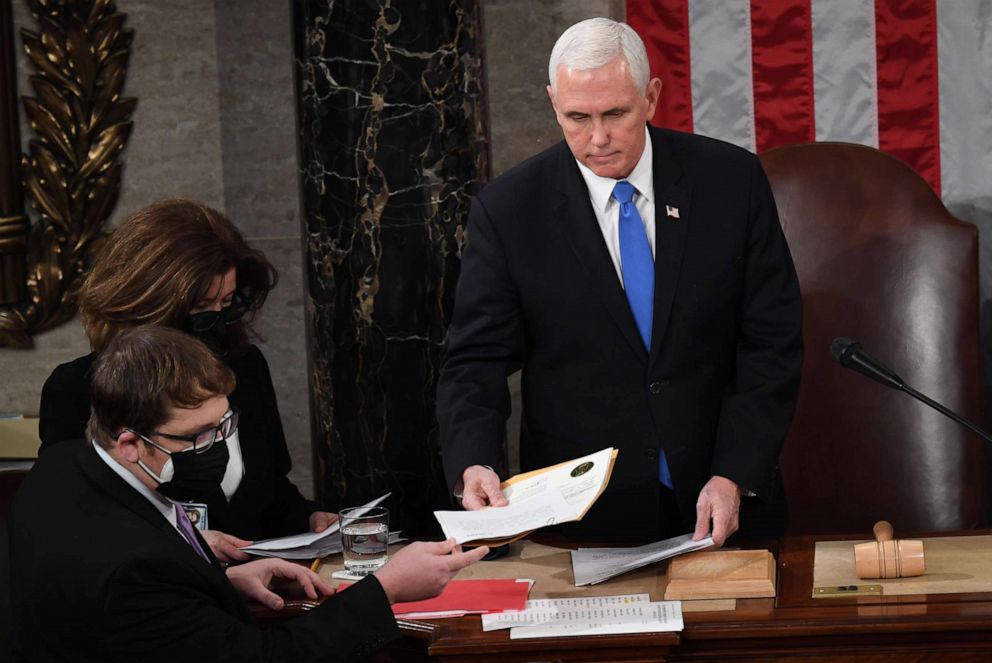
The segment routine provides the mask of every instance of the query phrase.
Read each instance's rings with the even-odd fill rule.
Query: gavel
[[[855,568],[857,576],[862,579],[875,578],[892,578],[921,576],[925,571],[925,558],[922,540],[893,540],[893,526],[887,521],[878,521],[873,528],[876,541],[854,545]]]

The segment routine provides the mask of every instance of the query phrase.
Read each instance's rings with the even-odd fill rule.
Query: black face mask
[[[203,311],[193,314],[188,314],[183,322],[182,329],[204,343],[210,349],[219,356],[226,356],[229,350],[228,327],[237,323],[243,318],[249,307],[249,297],[236,292],[230,305],[218,311]]]
[[[211,506],[225,501],[221,486],[229,459],[229,453],[226,441],[217,441],[204,453],[185,452],[171,454],[170,459],[172,466],[172,477],[157,486],[157,490],[174,500],[183,501],[204,502]],[[167,478],[168,471],[163,467],[161,479]]]
[[[208,311],[195,314],[187,315],[184,326],[185,331],[202,342],[213,352],[219,356],[226,356],[229,349],[227,330],[227,324],[223,318],[212,311]]]

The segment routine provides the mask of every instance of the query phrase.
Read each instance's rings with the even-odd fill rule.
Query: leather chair
[[[9,599],[10,587],[9,550],[9,540],[8,531],[10,507],[14,496],[27,473],[26,470],[0,470],[0,663],[11,660],[10,641],[10,603]]]
[[[977,228],[951,216],[928,185],[903,162],[872,148],[835,142],[779,147],[760,156],[773,190],[782,223],[796,266],[803,296],[805,361],[796,415],[780,461],[790,510],[789,533],[870,533],[874,521],[887,518],[899,532],[966,529],[978,526],[983,514],[981,441],[967,430],[905,394],[888,388],[841,366],[833,358],[829,348],[835,336],[860,340],[866,351],[900,375],[906,383],[971,420],[980,421],[978,247]]]

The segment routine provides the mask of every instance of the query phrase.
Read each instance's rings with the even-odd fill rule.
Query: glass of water
[[[372,574],[386,563],[389,532],[389,510],[384,507],[376,506],[374,507],[354,507],[341,510],[339,514],[345,570],[350,574],[362,576]]]

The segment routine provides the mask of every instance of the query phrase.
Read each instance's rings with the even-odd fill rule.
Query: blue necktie
[[[650,246],[642,220],[633,201],[635,187],[627,181],[618,181],[611,196],[620,204],[619,219],[619,239],[622,274],[625,292],[638,329],[646,348],[650,351],[653,317],[654,281],[654,262]],[[659,448],[659,476],[662,483],[671,489],[672,483],[669,469],[663,450]]]

